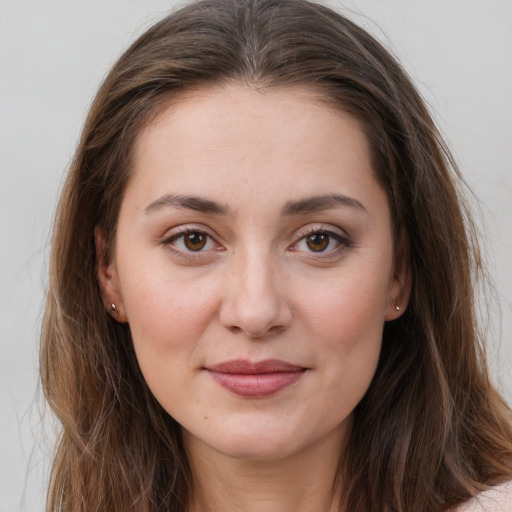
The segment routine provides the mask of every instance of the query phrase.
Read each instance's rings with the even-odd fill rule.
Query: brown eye
[[[204,259],[212,256],[214,252],[222,252],[224,249],[211,235],[204,231],[192,228],[190,229],[184,229],[183,231],[173,234],[161,242],[163,246],[170,250],[176,255],[185,259],[190,259],[195,258],[204,261]]]
[[[309,249],[314,252],[321,252],[325,250],[329,246],[330,238],[329,234],[321,233],[315,233],[306,237],[306,243]]]
[[[208,238],[206,234],[198,232],[191,232],[183,235],[183,242],[186,248],[191,251],[199,251],[203,249],[206,245]]]

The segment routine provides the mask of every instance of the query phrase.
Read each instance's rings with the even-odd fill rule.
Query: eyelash
[[[204,258],[206,251],[202,250],[203,249],[196,251],[184,249],[180,249],[175,246],[176,241],[183,239],[189,235],[200,235],[206,237],[206,245],[213,242],[216,246],[215,250],[219,252],[223,250],[222,246],[210,235],[205,231],[201,229],[197,229],[188,227],[173,234],[163,240],[162,244],[172,252],[187,260],[191,260],[199,258]]]
[[[329,259],[338,256],[343,252],[352,247],[352,242],[348,237],[336,232],[320,227],[310,227],[305,233],[301,234],[300,238],[290,246],[290,250],[294,251],[298,251],[297,246],[301,243],[307,244],[307,239],[314,235],[319,236],[324,236],[328,237],[328,244],[329,246],[334,240],[337,244],[337,246],[331,249],[318,251],[304,251],[311,257],[323,259]]]
[[[309,250],[304,252],[315,258],[326,259],[331,258],[352,247],[352,243],[348,237],[324,228],[318,227],[312,227],[302,234],[298,240],[291,245],[288,249],[294,252],[301,251],[296,247],[302,242],[307,244],[306,240],[314,235],[328,237],[328,247],[334,240],[338,245],[334,248],[326,250],[317,251]],[[212,250],[200,248],[196,251],[177,248],[175,244],[178,240],[183,239],[189,235],[198,235],[206,237],[206,245],[213,242],[215,245],[215,251],[220,252],[225,249],[212,236],[202,229],[196,229],[188,227],[164,239],[161,243],[175,254],[187,260],[193,260],[199,258],[204,258],[206,252]]]

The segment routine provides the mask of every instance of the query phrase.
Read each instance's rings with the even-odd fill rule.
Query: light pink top
[[[512,481],[506,483],[491,489],[480,494],[471,500],[447,512],[512,512]]]

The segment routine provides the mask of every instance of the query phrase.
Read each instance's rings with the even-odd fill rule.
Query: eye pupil
[[[329,235],[320,233],[316,233],[306,237],[306,241],[308,248],[315,252],[322,252],[328,247],[329,243]]]
[[[184,239],[184,243],[187,248],[192,251],[198,251],[203,249],[206,244],[207,239],[205,235],[201,233],[196,232],[192,232],[185,235]]]

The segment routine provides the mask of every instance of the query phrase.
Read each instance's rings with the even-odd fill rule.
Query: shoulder
[[[492,488],[478,495],[469,501],[448,512],[512,512],[512,480],[506,483]]]

